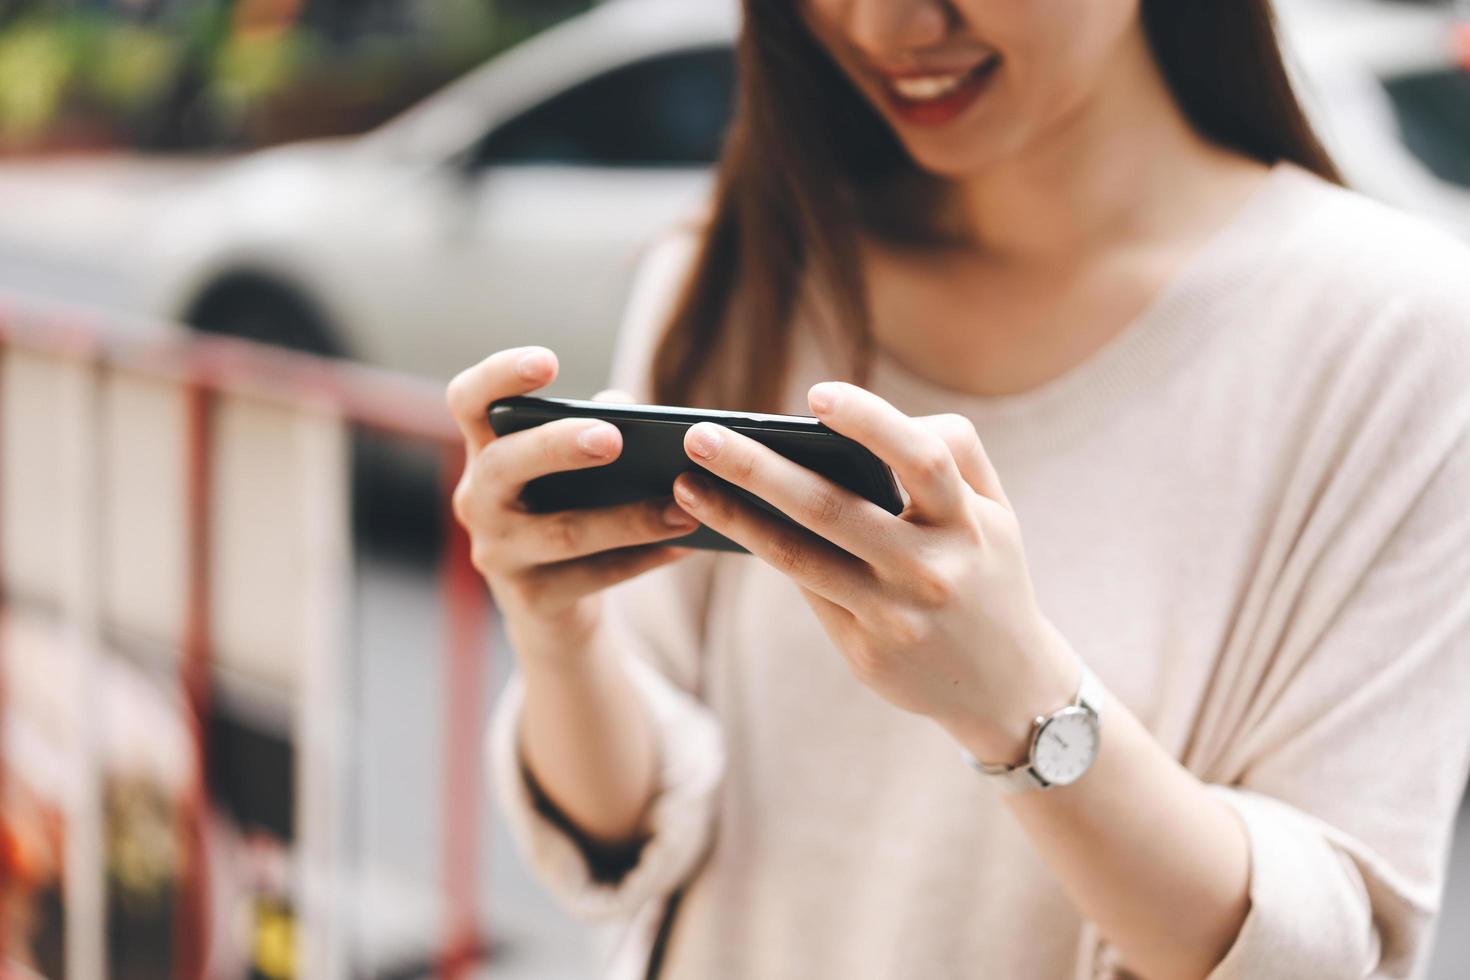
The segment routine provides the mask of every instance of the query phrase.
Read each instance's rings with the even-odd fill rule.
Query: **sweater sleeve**
[[[1318,405],[1293,448],[1292,476],[1275,508],[1250,591],[1245,594],[1184,753],[1183,762],[1239,817],[1249,845],[1249,909],[1241,929],[1207,980],[1422,977],[1427,968],[1456,815],[1470,766],[1470,377],[1470,294],[1456,284],[1453,302],[1436,303],[1426,316],[1426,290],[1403,291],[1403,308],[1389,309],[1357,333],[1351,359],[1333,367],[1333,391]],[[1116,949],[1089,924],[1078,978],[1131,977]]]
[[[583,834],[542,793],[522,761],[518,740],[525,685],[519,670],[512,675],[495,708],[489,739],[494,789],[516,845],[528,865],[568,913],[589,923],[630,917],[650,900],[665,897],[689,877],[712,839],[716,797],[725,766],[719,727],[708,709],[670,683],[642,656],[631,651],[625,658],[626,667],[654,726],[659,756],[655,793],[647,816],[648,836],[629,849],[601,847]]]
[[[1460,309],[1438,319],[1439,328],[1399,334],[1417,347],[1401,369],[1386,374],[1350,439],[1340,439],[1315,493],[1315,516],[1293,537],[1301,583],[1285,591],[1280,645],[1301,651],[1277,659],[1249,682],[1250,696],[1225,766],[1209,789],[1238,814],[1250,842],[1250,908],[1239,935],[1209,980],[1261,977],[1412,977],[1426,969],[1457,809],[1470,765],[1470,549],[1470,335]]]
[[[492,784],[515,845],[531,869],[568,913],[589,922],[630,919],[651,900],[664,898],[690,877],[712,840],[718,792],[724,773],[724,746],[717,720],[698,695],[704,612],[716,554],[700,552],[604,591],[604,614],[607,630],[653,725],[658,759],[655,790],[646,819],[647,837],[624,848],[611,849],[588,838],[542,792],[522,760],[519,737],[525,690],[523,674],[515,669],[493,709],[486,741]],[[650,397],[647,365],[691,254],[691,237],[677,234],[653,247],[639,267],[616,347],[610,383],[644,401]]]
[[[1470,728],[1464,709],[1470,702],[1470,436],[1464,426],[1435,472],[1276,706],[1270,728],[1290,733],[1256,755],[1237,781],[1209,787],[1241,818],[1250,844],[1250,911],[1231,950],[1211,975],[1211,980],[1257,977],[1407,977],[1417,975],[1428,955],[1454,820],[1470,764]]]

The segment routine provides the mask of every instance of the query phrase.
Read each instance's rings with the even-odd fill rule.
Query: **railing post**
[[[464,976],[486,946],[480,934],[478,892],[481,789],[483,785],[480,742],[487,664],[484,637],[490,619],[485,584],[471,563],[469,538],[450,512],[449,499],[464,464],[463,448],[455,446],[444,451],[441,475],[446,526],[440,576],[447,635],[444,792],[443,879],[446,933],[439,974],[450,980]]]
[[[348,942],[354,931],[352,913],[356,907],[341,885],[347,872],[346,799],[348,772],[345,656],[348,652],[346,607],[350,590],[350,427],[337,413],[308,411],[294,423],[305,527],[311,538],[306,552],[312,556],[304,587],[310,592],[303,648],[312,654],[302,668],[293,711],[298,750],[296,765],[296,866],[297,976],[314,980],[347,980],[350,968]]]
[[[186,603],[179,677],[185,724],[191,736],[192,756],[189,788],[179,806],[179,872],[174,914],[174,980],[201,980],[207,964],[209,927],[206,825],[208,811],[207,770],[207,740],[210,705],[209,653],[210,647],[210,562],[211,422],[214,393],[193,378],[184,387],[185,411],[184,477],[186,484]]]
[[[57,359],[64,364],[58,409],[69,423],[62,430],[62,508],[72,516],[62,545],[64,558],[65,643],[72,647],[75,663],[78,779],[73,783],[66,805],[66,828],[63,878],[66,918],[65,956],[67,980],[102,980],[107,974],[106,860],[103,829],[104,808],[100,737],[103,718],[101,689],[102,659],[100,573],[97,555],[102,539],[100,504],[103,492],[100,438],[100,396],[96,349],[85,343],[75,356]]]

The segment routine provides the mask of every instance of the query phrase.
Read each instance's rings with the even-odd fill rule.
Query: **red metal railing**
[[[187,870],[180,883],[174,918],[174,974],[181,979],[204,975],[208,952],[205,941],[209,924],[207,850],[204,844],[208,805],[206,772],[208,765],[207,721],[210,708],[209,652],[210,648],[210,426],[211,392],[205,385],[193,380],[186,387],[185,431],[186,529],[186,600],[180,664],[180,687],[193,750],[192,777],[179,811],[181,867]]]
[[[451,515],[448,502],[463,465],[463,444],[448,414],[440,386],[358,365],[290,353],[229,339],[194,336],[172,326],[121,320],[103,313],[0,296],[0,359],[17,350],[178,386],[185,398],[184,448],[186,583],[178,682],[193,747],[192,780],[179,809],[184,874],[175,908],[174,976],[187,980],[203,977],[208,958],[209,910],[204,822],[208,812],[206,738],[210,704],[213,630],[211,619],[211,458],[217,447],[212,418],[221,396],[245,396],[283,407],[333,416],[344,424],[431,445],[442,459],[440,504],[447,532],[438,577],[447,628],[446,664],[448,700],[444,711],[443,842],[440,875],[446,913],[437,962],[442,976],[460,976],[483,952],[477,871],[481,832],[479,734],[487,667],[483,641],[491,615],[488,593],[469,561],[469,543]],[[0,830],[4,827],[5,747],[0,743]],[[5,674],[0,668],[0,735],[5,730]],[[8,613],[6,593],[0,591],[0,618]],[[0,833],[0,862],[4,862],[6,836]],[[0,929],[0,967],[4,961],[4,932]],[[5,896],[5,880],[0,877],[0,902]],[[0,589],[9,581],[0,567]],[[5,492],[4,474],[0,474],[0,498]]]

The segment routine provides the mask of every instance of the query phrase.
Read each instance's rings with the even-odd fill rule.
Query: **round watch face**
[[[1080,777],[1089,767],[1097,754],[1099,743],[1096,717],[1084,708],[1074,706],[1060,710],[1049,719],[1039,732],[1034,746],[1032,767],[1037,774],[1049,784],[1066,785]]]

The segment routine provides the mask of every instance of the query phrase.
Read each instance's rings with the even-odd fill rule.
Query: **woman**
[[[631,302],[613,378],[637,400],[812,413],[891,464],[907,494],[895,517],[719,426],[695,426],[685,443],[692,463],[757,493],[799,522],[790,527],[687,472],[664,500],[575,515],[526,515],[513,502],[527,478],[614,459],[621,441],[609,424],[571,419],[494,440],[483,419],[488,401],[545,386],[557,368],[546,348],[503,350],[454,379],[447,396],[467,438],[468,462],[454,501],[519,657],[489,739],[496,787],[522,849],[562,902],[585,919],[626,924],[605,975],[675,977],[1400,977],[1425,969],[1452,819],[1470,761],[1470,440],[1470,259],[1451,239],[1341,188],[1288,89],[1264,0],[1180,4],[1165,0],[746,0],[739,110],[708,219],[651,254]],[[701,521],[754,554],[693,553],[668,545]]]

